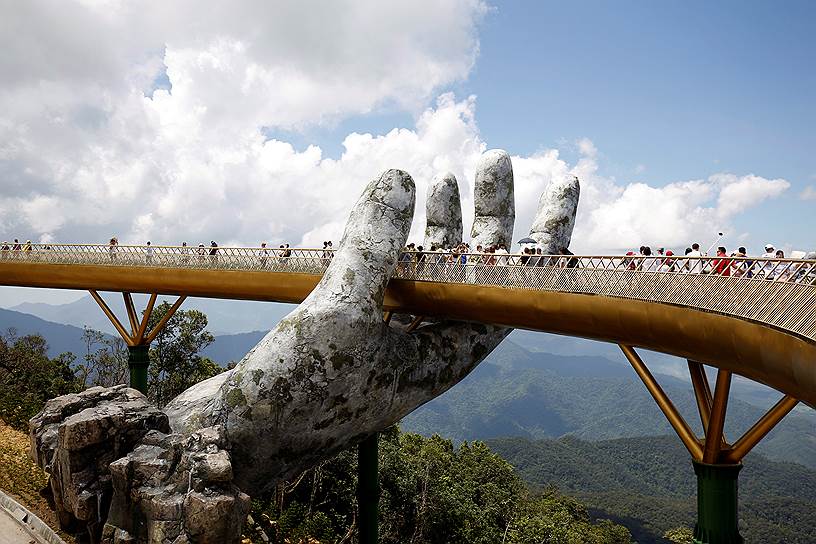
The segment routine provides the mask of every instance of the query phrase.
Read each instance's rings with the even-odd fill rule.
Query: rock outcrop
[[[148,402],[143,394],[124,385],[110,388],[95,387],[78,394],[65,395],[48,401],[42,411],[30,421],[31,457],[50,475],[49,484],[61,525],[67,530],[77,532],[86,528],[92,542],[98,542],[111,500],[112,489],[109,465],[134,449],[149,430],[169,432],[168,417]]]
[[[174,543],[226,544],[239,542],[242,528],[250,507],[250,498],[234,485],[232,466],[222,428],[204,428],[188,436],[150,431],[140,445],[125,457],[112,463],[110,469],[115,492],[102,540],[104,544],[148,543],[153,544]]]

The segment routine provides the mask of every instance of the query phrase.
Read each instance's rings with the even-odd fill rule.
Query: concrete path
[[[47,525],[31,512],[0,490],[0,544],[66,544],[63,540]]]

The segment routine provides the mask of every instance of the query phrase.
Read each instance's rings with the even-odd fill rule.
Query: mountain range
[[[226,335],[261,330],[268,330],[296,307],[290,304],[251,301],[229,300],[190,297],[185,300],[181,308],[199,310],[207,315],[210,331],[216,335]],[[93,299],[89,296],[85,296],[68,304],[22,303],[8,309],[32,315],[51,322],[75,326],[81,328],[85,326],[111,334],[116,334],[115,329]],[[114,293],[100,293],[103,299],[119,318],[123,324],[127,321],[121,296]],[[134,303],[138,311],[147,305],[148,295],[133,294]],[[163,301],[173,302],[176,297],[158,296],[157,305]]]
[[[626,437],[666,435],[674,432],[645,388],[628,365],[593,356],[564,356],[530,351],[510,340],[505,340],[494,352],[457,386],[411,413],[401,422],[404,430],[426,435],[436,433],[454,440],[483,440],[510,436],[538,439],[570,436],[586,440],[602,440]],[[783,420],[758,446],[758,450],[773,459],[796,462],[816,469],[816,416],[811,408],[803,407]],[[689,383],[671,376],[655,374],[656,378],[681,413],[698,435],[702,432],[693,392]],[[734,441],[766,411],[734,394],[729,402],[726,423],[726,436]]]

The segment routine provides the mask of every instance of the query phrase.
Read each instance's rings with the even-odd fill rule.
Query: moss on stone
[[[242,390],[236,387],[229,390],[225,397],[225,401],[230,408],[234,408],[246,405],[247,401]]]

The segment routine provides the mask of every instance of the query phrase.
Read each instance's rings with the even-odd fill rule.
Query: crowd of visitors
[[[485,246],[477,245],[474,252],[467,243],[463,242],[446,248],[433,245],[428,252],[421,246],[410,243],[402,250],[397,269],[404,273],[413,270],[421,272],[427,270],[429,264],[437,265],[508,266],[519,268],[552,266],[566,268],[610,268],[652,272],[754,277],[777,281],[814,281],[816,274],[816,265],[799,263],[786,259],[784,251],[775,249],[772,244],[767,244],[761,256],[749,257],[744,246],[729,254],[724,246],[717,247],[716,256],[710,257],[701,251],[698,243],[693,244],[680,256],[662,247],[653,252],[650,246],[641,246],[637,252],[630,251],[620,258],[612,257],[605,258],[577,257],[567,248],[563,247],[554,255],[543,254],[541,249],[527,244],[519,253],[510,254],[504,244]],[[796,259],[816,260],[816,252],[797,254]]]
[[[626,263],[628,269],[662,272],[692,273],[731,276],[759,277],[770,280],[781,281],[797,280],[814,274],[813,265],[805,266],[798,265],[790,261],[780,261],[787,258],[784,251],[769,243],[764,246],[764,253],[756,257],[750,257],[745,247],[741,246],[729,254],[725,246],[717,246],[715,257],[710,258],[701,252],[699,244],[695,243],[685,249],[683,258],[679,258],[670,250],[659,247],[655,256],[649,246],[641,246],[637,255],[634,251],[626,252]],[[797,254],[796,258],[811,260],[816,259],[816,252]]]
[[[816,281],[816,264],[786,259],[785,252],[769,243],[764,246],[764,254],[749,256],[745,246],[729,253],[725,246],[716,247],[716,256],[708,256],[696,242],[686,248],[682,255],[659,246],[654,253],[648,245],[619,257],[577,257],[566,247],[561,247],[555,255],[548,255],[534,244],[523,244],[519,252],[511,254],[505,244],[477,245],[473,249],[466,241],[447,246],[432,244],[428,249],[410,242],[400,254],[397,269],[403,274],[417,271],[426,272],[456,268],[468,269],[480,266],[526,268],[534,267],[595,268],[599,267],[663,273],[702,274],[756,278],[777,281]],[[327,240],[317,252],[317,261],[314,252],[293,252],[288,243],[283,243],[277,248],[270,248],[266,242],[261,242],[259,248],[226,249],[223,254],[224,262],[231,262],[246,255],[247,249],[256,253],[261,268],[270,268],[272,263],[305,269],[315,265],[326,267],[334,255],[333,241]],[[184,266],[194,262],[217,266],[222,256],[222,250],[213,239],[208,245],[201,243],[196,247],[190,247],[185,240],[179,247],[155,247],[149,240],[142,246],[127,247],[128,262],[141,253],[147,263],[154,263],[158,251],[164,263],[169,255]],[[11,243],[4,241],[0,247],[2,255],[19,252],[21,256],[36,250],[51,249],[51,245],[33,244],[28,239],[24,244],[16,239]],[[112,237],[107,246],[108,258],[113,262],[121,258],[118,238]],[[816,253],[793,252],[791,259],[816,261]]]

